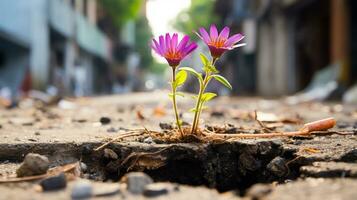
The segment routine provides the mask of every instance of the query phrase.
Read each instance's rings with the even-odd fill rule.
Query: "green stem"
[[[183,135],[183,133],[180,121],[177,107],[176,98],[176,88],[174,84],[174,83],[176,80],[176,74],[175,69],[177,68],[173,68],[172,73],[172,84],[171,82],[172,90],[172,98],[173,108],[175,113],[176,123],[181,134],[182,137]]]
[[[199,92],[196,103],[195,109],[195,113],[192,126],[191,133],[191,134],[195,134],[196,132],[196,124],[198,123],[197,121],[198,115],[198,111],[200,107],[200,102],[204,89],[204,83],[200,83],[200,87]],[[202,82],[205,82],[206,78],[205,76],[205,80]]]
[[[195,109],[195,113],[192,126],[191,133],[191,134],[195,134],[197,131],[197,130],[199,123],[199,119],[203,104],[202,100],[202,96],[204,93],[208,84],[211,79],[211,72],[207,72],[202,84],[200,84],[200,87],[199,94],[197,98]],[[213,58],[212,61],[212,65],[214,65],[217,60],[217,58]]]

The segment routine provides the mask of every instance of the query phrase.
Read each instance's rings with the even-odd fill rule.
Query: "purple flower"
[[[235,48],[240,47],[246,45],[244,44],[235,44],[237,43],[243,39],[244,37],[243,35],[239,33],[229,37],[230,30],[228,27],[224,27],[222,31],[218,34],[218,32],[216,26],[212,24],[210,27],[210,35],[202,26],[199,30],[200,33],[196,33],[208,46],[210,50],[211,54],[213,58],[217,58],[221,56],[225,51],[234,49]]]
[[[163,35],[159,36],[159,43],[157,40],[153,39],[152,49],[158,54],[166,59],[168,63],[171,67],[176,67],[180,64],[181,60],[194,50],[197,48],[197,44],[194,42],[189,43],[190,38],[186,34],[178,44],[178,33],[173,33],[172,38],[168,32],[164,37]]]

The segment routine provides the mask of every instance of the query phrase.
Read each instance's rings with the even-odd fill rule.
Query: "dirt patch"
[[[300,167],[311,164],[316,161],[344,161],[357,147],[357,143],[352,142],[357,136],[332,136],[328,138],[322,136],[315,139],[298,138],[284,139],[249,139],[233,142],[226,142],[218,144],[187,143],[171,144],[148,144],[140,142],[123,142],[110,144],[106,147],[116,154],[118,158],[105,156],[105,150],[94,151],[95,147],[99,146],[99,143],[88,143],[75,145],[71,144],[32,144],[0,145],[1,158],[6,160],[21,161],[25,151],[47,155],[52,163],[60,164],[73,162],[75,160],[80,160],[89,166],[85,176],[90,179],[103,181],[108,180],[118,180],[129,171],[143,171],[149,175],[156,181],[166,181],[197,186],[202,185],[217,189],[221,192],[236,189],[243,191],[256,183],[270,183],[275,181],[282,182],[300,177]],[[337,142],[341,144],[343,150],[333,151]],[[302,149],[311,149],[319,147],[315,152],[302,151]],[[356,158],[348,161],[355,162]]]

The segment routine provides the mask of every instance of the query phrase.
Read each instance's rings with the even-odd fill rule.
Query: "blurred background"
[[[197,52],[202,51],[208,54],[206,46],[192,32],[199,27],[207,27],[214,22],[218,27],[229,26],[232,32],[244,33],[246,46],[227,53],[218,61],[218,67],[232,84],[235,90],[229,91],[217,84],[212,82],[209,89],[218,92],[222,95],[257,95],[267,97],[289,96],[286,101],[293,103],[315,100],[342,100],[346,102],[357,102],[357,1],[349,0],[15,0],[0,0],[0,95],[2,104],[9,104],[27,96],[36,96],[40,98],[47,95],[58,96],[87,96],[147,91],[168,88],[169,68],[166,63],[155,55],[150,48],[151,39],[167,32],[177,32],[191,35],[199,44],[198,50],[184,61],[182,65],[194,66],[198,71],[201,67]],[[196,82],[193,78],[184,90],[192,92],[197,90]]]

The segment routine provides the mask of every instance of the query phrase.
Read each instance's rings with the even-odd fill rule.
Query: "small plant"
[[[181,125],[177,109],[176,100],[176,96],[182,93],[177,92],[177,88],[183,85],[186,80],[188,72],[195,76],[199,83],[200,88],[198,94],[193,97],[196,99],[196,106],[190,110],[194,113],[194,117],[191,130],[191,134],[197,134],[197,130],[198,128],[201,111],[206,108],[204,104],[210,100],[217,96],[217,94],[205,91],[210,81],[214,79],[218,81],[231,90],[233,88],[227,79],[220,75],[215,66],[216,61],[220,58],[223,53],[229,50],[246,45],[244,44],[236,44],[245,37],[241,34],[236,34],[230,37],[229,38],[230,29],[226,26],[219,34],[215,25],[211,25],[210,30],[210,35],[204,28],[200,28],[197,34],[206,44],[209,48],[212,59],[209,60],[204,54],[199,54],[203,65],[202,69],[204,73],[204,79],[202,74],[189,67],[181,67],[177,73],[176,72],[181,60],[187,55],[197,48],[197,44],[193,42],[189,45],[189,37],[185,35],[178,45],[178,37],[176,33],[171,37],[169,33],[168,35],[159,37],[159,43],[154,38],[152,47],[156,53],[165,58],[172,69],[172,79],[171,83],[172,91],[169,95],[172,100],[176,118],[176,123],[182,136],[184,134]]]
[[[202,78],[202,74],[198,73],[194,69],[185,67],[180,69],[190,72],[198,79],[200,87],[199,92],[197,96],[195,96],[196,100],[196,106],[192,110],[194,113],[194,117],[192,125],[191,134],[196,134],[198,128],[200,115],[203,109],[205,109],[204,104],[215,97],[216,95],[215,93],[205,92],[207,86],[212,79],[212,78],[218,81],[228,88],[232,90],[232,87],[228,80],[219,74],[219,72],[215,66],[216,61],[220,58],[222,54],[228,50],[231,50],[238,47],[244,46],[246,44],[236,44],[240,41],[245,37],[241,34],[236,34],[230,37],[229,36],[230,30],[228,27],[224,27],[222,31],[219,34],[215,25],[210,25],[210,35],[204,28],[200,28],[197,34],[204,42],[209,48],[211,55],[212,59],[210,61],[204,54],[200,54],[200,56],[203,66],[202,68],[205,74],[204,78]]]
[[[184,134],[181,127],[181,121],[179,117],[176,100],[176,96],[183,94],[177,92],[177,88],[183,85],[186,80],[187,76],[186,71],[180,71],[176,74],[176,70],[184,57],[185,57],[197,48],[197,44],[193,42],[189,43],[190,38],[186,34],[178,44],[178,33],[173,33],[172,38],[168,32],[164,37],[163,35],[159,36],[159,41],[153,39],[153,43],[152,48],[155,52],[166,59],[169,65],[172,69],[172,81],[170,82],[172,90],[172,93],[169,94],[169,96],[172,100],[173,108],[175,113],[176,123],[179,130],[182,136]]]

